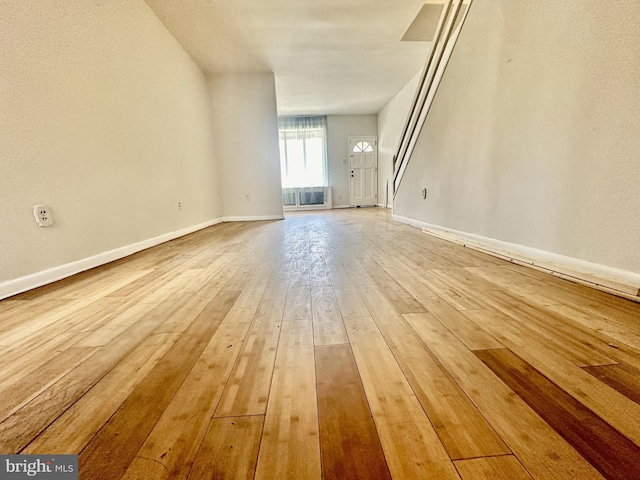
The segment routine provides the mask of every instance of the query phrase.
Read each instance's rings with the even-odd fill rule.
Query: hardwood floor
[[[81,479],[172,479],[176,478],[343,479],[640,479],[640,305],[456,245],[395,222],[380,208],[290,214],[285,221],[221,224],[56,283],[0,302],[0,453],[79,453]]]

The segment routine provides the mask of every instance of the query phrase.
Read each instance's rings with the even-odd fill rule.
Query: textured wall
[[[393,210],[399,215],[434,224],[630,271],[640,273],[640,156],[640,41],[640,2],[604,2],[593,0],[566,2],[543,0],[475,0],[400,188]],[[428,200],[421,200],[420,189],[428,187]]]
[[[220,185],[224,217],[270,217],[283,216],[278,135],[275,82],[273,73],[256,73],[254,74],[222,75],[212,75],[209,82],[212,101],[213,119],[213,134],[220,178]]]
[[[200,223],[219,217],[207,83],[201,72],[143,1],[11,0],[0,3],[0,229],[0,283]],[[40,202],[49,206],[53,212],[54,226],[48,229],[36,227],[31,208]],[[177,202],[182,202],[183,209],[178,211]]]

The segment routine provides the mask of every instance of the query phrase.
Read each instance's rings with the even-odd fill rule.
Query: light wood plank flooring
[[[285,221],[221,224],[76,276],[0,302],[0,453],[78,453],[81,479],[172,479],[176,478],[345,479],[640,479],[640,305],[471,250],[392,221],[384,209],[356,209],[290,214]]]

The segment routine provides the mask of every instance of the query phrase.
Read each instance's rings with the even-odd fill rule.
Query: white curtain
[[[279,134],[282,184],[283,188],[306,187],[316,187],[327,186],[328,181],[327,172],[326,134],[327,128],[327,120],[325,116],[320,117],[279,117]]]

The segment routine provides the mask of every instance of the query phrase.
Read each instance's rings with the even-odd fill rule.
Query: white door
[[[368,137],[349,137],[350,173],[350,206],[356,206],[375,205],[377,202],[377,137],[372,136]]]

